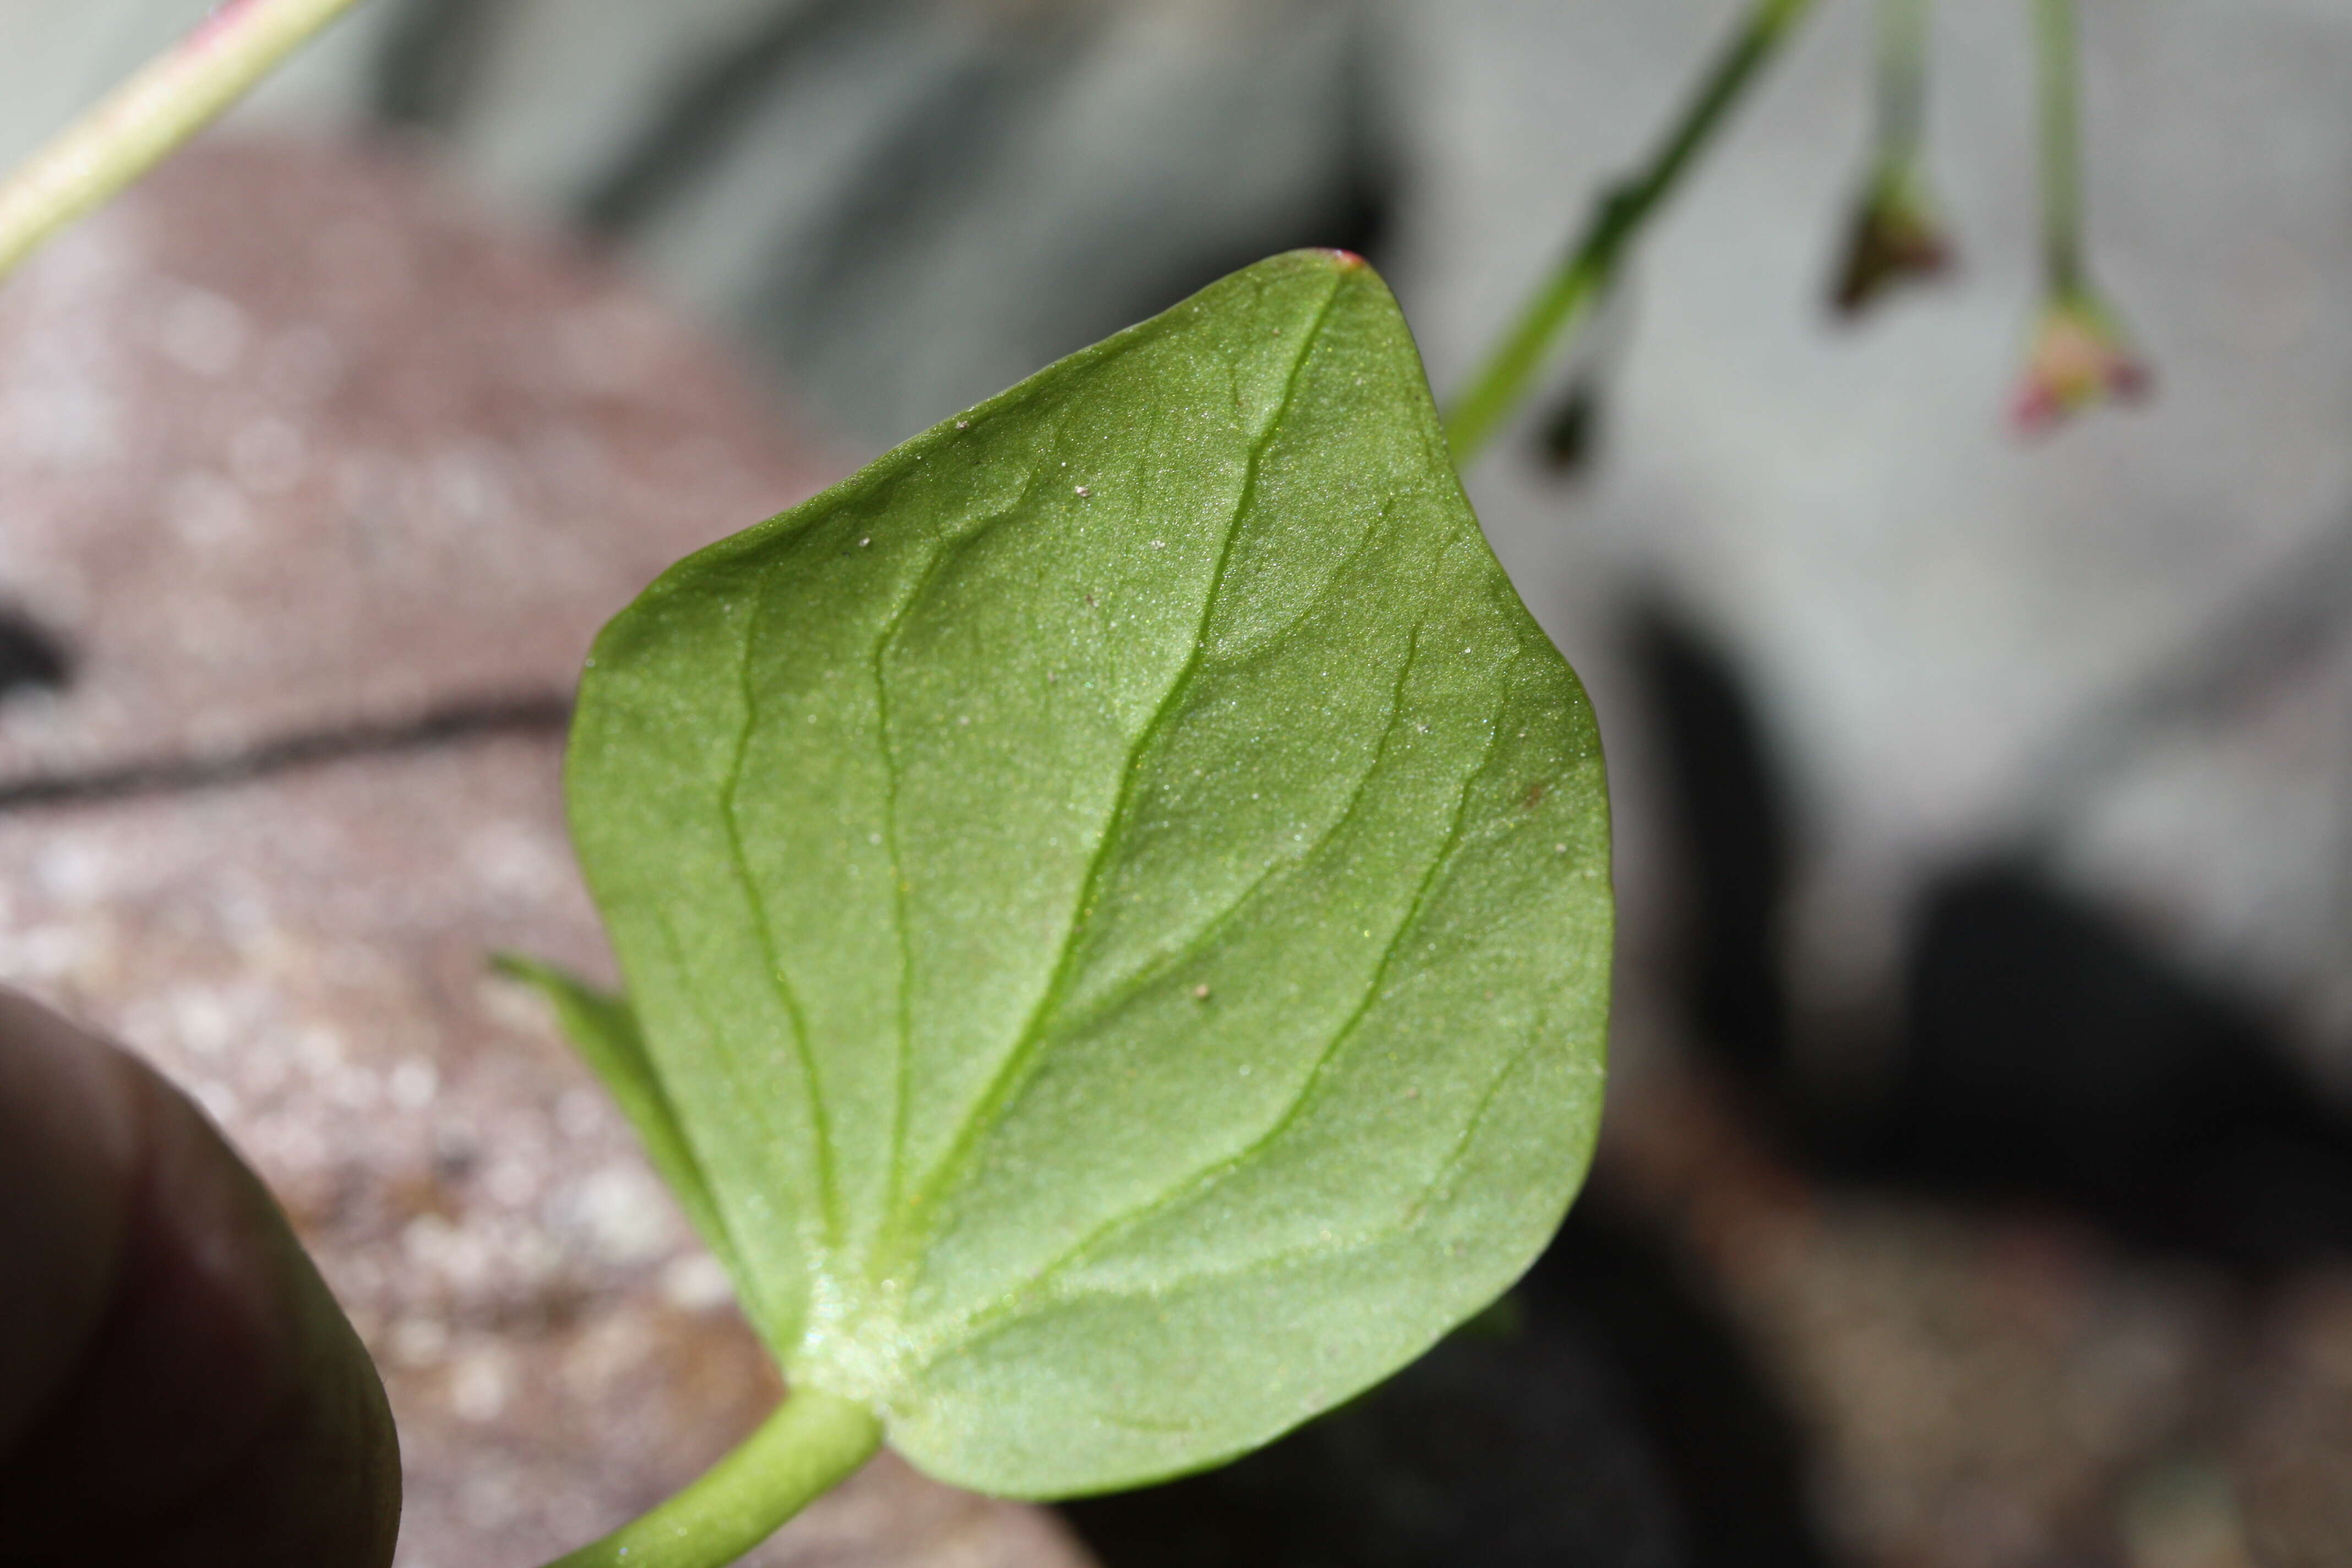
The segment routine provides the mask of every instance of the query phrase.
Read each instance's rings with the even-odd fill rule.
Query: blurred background
[[[1959,249],[1952,272],[1850,324],[1828,310],[1873,122],[1872,6],[1824,0],[1638,252],[1596,324],[1465,480],[1497,553],[1593,691],[1612,755],[1623,919],[1610,1120],[1593,1186],[1512,1305],[1368,1399],[1225,1472],[1049,1516],[943,1495],[887,1466],[779,1537],[764,1561],[1152,1564],[1805,1564],[2159,1568],[2352,1563],[2352,12],[2330,0],[2085,0],[2086,172],[2094,266],[2157,370],[2156,399],[2025,441],[2001,417],[2040,300],[2030,30],[2024,4],[1935,7],[1927,160]],[[409,1450],[408,1568],[526,1561],[656,1498],[739,1432],[772,1391],[705,1258],[533,1007],[478,973],[494,945],[605,963],[568,862],[553,787],[566,692],[587,636],[669,558],[782,507],[890,444],[1254,258],[1303,244],[1362,250],[1398,290],[1443,398],[1558,261],[1603,183],[1647,152],[1742,6],[1681,0],[368,0],[193,150],[0,289],[0,977],[114,1029],[197,1090],[286,1197],[387,1371]],[[185,0],[0,1],[0,160],[18,156],[206,10]]]

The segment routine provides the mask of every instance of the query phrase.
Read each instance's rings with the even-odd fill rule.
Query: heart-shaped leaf
[[[1542,1246],[1581,1176],[1598,1115],[1611,934],[1604,785],[1594,723],[1574,677],[1515,596],[1460,492],[1408,332],[1385,287],[1351,256],[1299,252],[1253,267],[906,444],[835,489],[674,567],[603,633],[583,683],[567,773],[574,836],[627,978],[635,1021],[575,995],[571,1012],[716,1244],[792,1380],[866,1403],[903,1455],[938,1478],[1006,1495],[1060,1496],[1165,1477],[1244,1451],[1385,1375],[1503,1290]]]

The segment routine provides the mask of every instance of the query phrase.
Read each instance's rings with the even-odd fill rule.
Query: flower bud
[[[2092,292],[2079,288],[2058,292],[2044,304],[2010,410],[2012,423],[2022,435],[2042,434],[2080,410],[2105,401],[2133,402],[2147,395],[2153,379],[2147,364],[2136,353],[2114,312]]]
[[[1832,306],[1841,316],[1856,317],[1893,288],[1937,276],[1948,268],[1954,253],[1950,237],[1915,166],[1906,161],[1883,165],[1854,205],[1845,258],[1832,295]]]

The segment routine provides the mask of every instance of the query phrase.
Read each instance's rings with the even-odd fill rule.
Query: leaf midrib
[[[792,1030],[794,1055],[803,1079],[815,1150],[820,1213],[828,1255],[840,1245],[837,1188],[830,1118],[800,1001],[784,968],[763,893],[751,868],[740,820],[740,791],[751,738],[757,727],[759,709],[751,666],[768,595],[752,595],[737,668],[740,698],[745,719],[736,739],[721,795],[721,816],[734,868],[751,910],[755,933],[765,964],[767,984],[785,1013]]]
[[[1255,499],[1263,461],[1293,406],[1304,370],[1347,282],[1345,276],[1335,276],[1288,368],[1276,408],[1251,442],[1244,479],[1223,533],[1187,658],[1123,757],[1118,789],[1101,837],[1089,858],[1048,982],[1013,1044],[942,1156],[888,1219],[889,1230],[869,1261],[869,1283],[878,1283],[931,1237],[939,1195],[961,1175],[986,1128],[992,1125],[1034,1057],[1046,1023],[1062,999],[1101,877],[1121,838],[1140,763],[1201,668],[1207,650],[1207,630],[1214,614],[1239,533]]]

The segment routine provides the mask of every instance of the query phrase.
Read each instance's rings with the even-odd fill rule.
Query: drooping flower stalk
[[[2053,296],[2083,286],[2079,26],[2074,0],[2033,0],[2038,88],[2042,234],[2046,283]]]
[[[2152,377],[2115,310],[2093,283],[2084,259],[2078,21],[2075,0],[2033,0],[2039,79],[2041,183],[2044,300],[2011,406],[2012,422],[2026,434],[2044,432],[2074,413],[2105,401],[2132,401],[2147,394]]]
[[[1921,159],[1925,131],[1928,0],[1878,0],[1877,115],[1869,174],[1853,211],[1846,257],[1832,290],[1832,305],[1843,315],[1859,314],[1896,285],[1941,274],[1950,263],[1952,246],[1927,183]]]
[[[127,185],[238,99],[293,49],[352,5],[356,0],[228,0],[165,53],[156,58],[13,171],[0,188],[0,278],[5,276],[53,233]]]
[[[1456,466],[1466,467],[1516,410],[1566,336],[1583,326],[1616,276],[1624,255],[1707,144],[1715,138],[1784,40],[1811,7],[1812,0],[1757,0],[1712,60],[1690,100],[1646,164],[1602,194],[1574,248],[1530,300],[1444,417],[1449,443]]]

